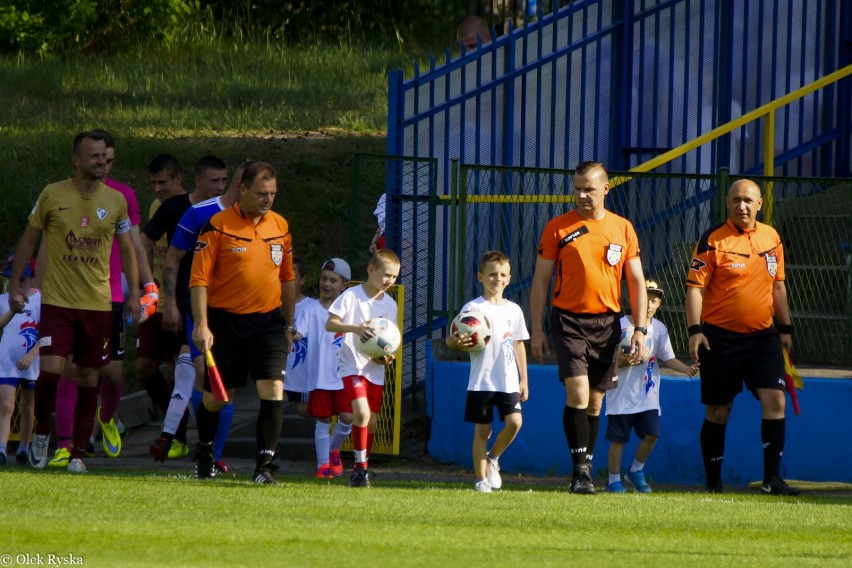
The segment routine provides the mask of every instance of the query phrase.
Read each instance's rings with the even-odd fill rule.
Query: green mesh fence
[[[773,196],[774,224],[785,242],[789,299],[796,330],[793,356],[798,363],[828,365],[852,363],[852,184],[836,180],[751,177]],[[452,285],[448,298],[448,313],[453,313],[467,300],[480,294],[475,274],[478,258],[485,250],[500,249],[511,257],[513,280],[505,295],[522,306],[529,318],[529,289],[535,266],[537,242],[544,226],[550,219],[573,208],[572,171],[460,165],[455,167],[453,188],[443,201],[450,209],[447,235],[451,243],[448,271]],[[687,357],[687,339],[684,314],[685,276],[695,242],[704,231],[725,219],[724,194],[735,177],[685,174],[631,174],[610,172],[614,186],[607,198],[607,208],[631,220],[638,233],[646,277],[657,281],[667,294],[657,316],[669,329],[676,354]],[[629,299],[624,285],[625,309],[629,311]]]

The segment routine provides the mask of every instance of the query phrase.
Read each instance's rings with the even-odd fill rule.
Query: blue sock
[[[192,408],[194,416],[197,415],[200,406],[202,402],[203,392],[198,390],[193,389],[190,400],[190,404]]]
[[[5,456],[6,452],[6,443],[0,443],[0,453],[4,454]]]
[[[214,458],[217,462],[221,459],[223,450],[228,437],[234,414],[234,408],[233,404],[227,404],[219,411],[219,421],[214,443]]]

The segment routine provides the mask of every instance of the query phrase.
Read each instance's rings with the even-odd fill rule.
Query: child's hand
[[[469,349],[476,343],[472,333],[454,333],[446,338],[446,343],[449,348],[454,349]]]
[[[394,360],[394,355],[386,355],[383,357],[372,358],[371,360],[374,364],[382,366],[387,366],[391,364]]]
[[[32,349],[28,352],[16,362],[16,367],[22,371],[26,371],[32,364],[34,360],[38,353],[38,349]]]
[[[375,336],[375,332],[370,326],[370,320],[369,320],[357,326],[359,330],[357,334],[361,342],[365,342]]]
[[[700,363],[696,362],[691,365],[688,370],[687,374],[689,377],[693,377],[697,375],[699,372]]]

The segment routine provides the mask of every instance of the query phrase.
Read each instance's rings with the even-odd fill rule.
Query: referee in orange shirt
[[[721,475],[727,424],[735,396],[746,386],[760,402],[762,410],[761,433],[764,457],[763,493],[779,495],[795,495],[799,493],[780,478],[780,467],[785,438],[785,418],[784,369],[782,346],[791,349],[793,332],[785,285],[784,254],[780,236],[773,228],[756,220],[763,203],[759,187],[751,180],[738,180],[730,187],[726,197],[728,216],[726,222],[705,232],[697,243],[688,272],[685,307],[691,357],[701,364],[701,401],[707,409],[700,436],[708,492],[720,493],[724,490]]]
[[[566,400],[563,412],[563,427],[573,464],[573,473],[570,491],[579,494],[595,494],[591,475],[591,464],[599,427],[600,412],[605,391],[617,388],[618,352],[621,334],[621,274],[627,279],[635,327],[628,362],[636,365],[644,354],[648,303],[637,234],[630,221],[606,210],[604,200],[610,189],[608,175],[603,165],[597,162],[583,162],[576,167],[573,182],[576,208],[549,221],[542,232],[531,290],[531,350],[533,357],[540,362],[548,347],[542,324],[545,304],[554,271],[556,276],[552,300],[551,327],[558,363],[559,380],[565,385]]]
[[[239,187],[240,201],[212,217],[199,236],[194,253],[190,281],[191,306],[194,322],[193,341],[202,353],[212,349],[229,396],[233,396],[234,389],[246,386],[249,372],[254,380],[260,403],[257,425],[257,460],[252,479],[257,484],[276,484],[272,473],[278,468],[272,463],[283,421],[283,383],[288,348],[295,332],[293,322],[296,288],[291,239],[287,220],[270,210],[277,192],[276,171],[266,162],[254,162],[245,169]],[[196,477],[206,478],[214,476],[213,442],[218,424],[218,413],[224,403],[216,400],[211,393],[209,379],[205,378],[203,401],[197,413],[198,438]]]

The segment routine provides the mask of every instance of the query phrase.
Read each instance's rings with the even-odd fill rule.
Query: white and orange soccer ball
[[[474,344],[469,347],[459,347],[459,349],[468,352],[476,352],[485,349],[491,339],[491,326],[487,317],[480,311],[473,310],[459,313],[454,319],[451,324],[451,332],[455,334],[472,336],[474,340]]]
[[[629,354],[631,345],[631,340],[634,333],[634,326],[630,325],[622,331],[620,346],[625,354]],[[653,337],[650,333],[645,336],[646,341],[644,357],[642,359],[643,362],[647,362],[650,358],[655,346]]]
[[[389,319],[383,318],[377,318],[368,322],[375,334],[373,337],[366,341],[360,341],[360,347],[361,351],[370,358],[379,358],[389,355],[394,355],[400,346],[401,340],[401,334],[395,322]]]

